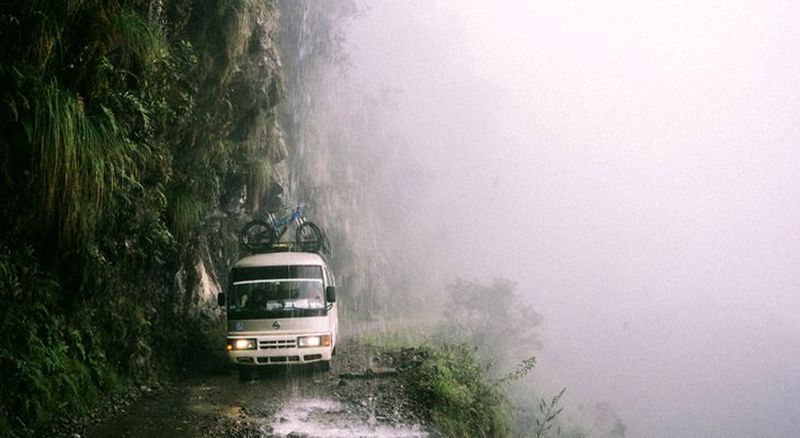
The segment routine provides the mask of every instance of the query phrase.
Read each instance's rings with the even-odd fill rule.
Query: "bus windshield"
[[[284,266],[277,267],[242,268],[236,269],[232,272],[232,286],[228,303],[228,315],[230,319],[251,319],[284,318],[314,316],[323,316],[327,314],[321,266]]]

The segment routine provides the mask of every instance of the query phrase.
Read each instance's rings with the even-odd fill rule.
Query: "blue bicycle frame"
[[[274,230],[276,236],[280,237],[283,233],[290,223],[294,222],[299,225],[303,223],[305,219],[303,212],[306,206],[301,204],[296,207],[290,214],[280,219],[276,218],[275,213],[268,213],[268,219]]]

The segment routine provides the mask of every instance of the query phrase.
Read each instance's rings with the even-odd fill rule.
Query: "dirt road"
[[[82,437],[204,437],[208,436],[259,437],[421,437],[430,435],[412,413],[398,378],[391,375],[374,376],[369,370],[382,370],[381,354],[353,341],[340,344],[332,372],[324,372],[306,368],[288,368],[267,374],[255,373],[251,379],[242,379],[236,374],[187,380],[134,403],[78,435]]]

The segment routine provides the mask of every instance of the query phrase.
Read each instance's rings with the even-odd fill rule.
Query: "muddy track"
[[[338,352],[332,372],[324,372],[309,368],[285,368],[266,373],[254,373],[251,379],[242,379],[236,374],[191,379],[176,384],[123,408],[116,414],[75,435],[83,437],[196,437],[219,436],[242,437],[352,437],[356,436],[417,437],[429,435],[414,414],[404,395],[400,380],[391,373],[371,372],[383,369],[382,354],[358,343],[344,341],[337,348]]]

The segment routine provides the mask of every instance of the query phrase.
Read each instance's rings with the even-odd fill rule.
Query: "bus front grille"
[[[299,362],[300,360],[299,356],[275,356],[273,357],[261,357],[257,358],[257,363],[280,363],[295,362]]]
[[[270,349],[275,349],[296,348],[296,339],[288,339],[286,340],[265,340],[259,341],[259,349],[265,350]]]

